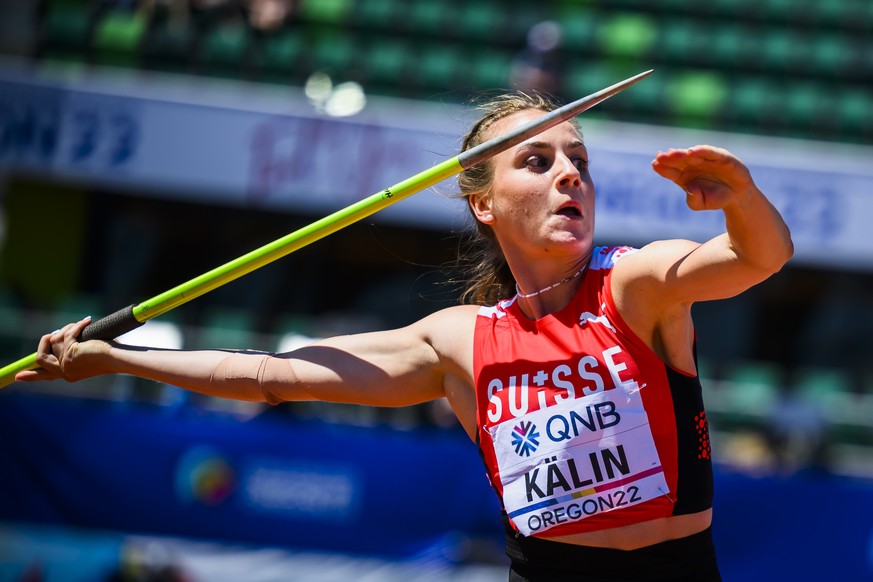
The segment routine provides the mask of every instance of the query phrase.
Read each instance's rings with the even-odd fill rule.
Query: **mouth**
[[[571,218],[581,218],[582,216],[581,210],[575,206],[569,205],[561,208],[557,211],[557,214],[563,216]]]

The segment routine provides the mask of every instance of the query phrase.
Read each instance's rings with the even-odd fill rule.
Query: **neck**
[[[587,263],[574,273],[574,274],[564,278],[557,282],[536,291],[533,291],[529,293],[523,293],[519,287],[519,286],[516,282],[516,291],[519,297],[526,299],[537,296],[570,282],[583,274],[583,272],[587,270],[588,265]]]
[[[589,266],[589,261],[585,260],[581,267],[577,268],[573,273],[539,289],[525,293],[517,282],[516,289],[519,306],[524,314],[533,319],[537,319],[561,309],[568,304],[577,290]]]

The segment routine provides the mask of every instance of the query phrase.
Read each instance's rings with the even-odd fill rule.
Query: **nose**
[[[556,162],[557,172],[556,176],[558,185],[562,187],[580,187],[582,182],[580,172],[571,159],[563,155],[558,157]]]

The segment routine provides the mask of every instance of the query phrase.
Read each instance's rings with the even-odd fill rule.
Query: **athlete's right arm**
[[[327,338],[290,352],[279,354],[245,351],[201,350],[191,351],[144,348],[99,341],[79,342],[75,340],[90,320],[83,320],[41,338],[37,352],[40,369],[18,373],[16,381],[51,380],[61,378],[72,381],[105,374],[129,374],[162,382],[207,395],[241,400],[270,402],[316,400],[383,406],[403,406],[435,399],[445,395],[444,377],[446,373],[456,373],[456,359],[446,330],[457,329],[458,308],[451,308],[434,314],[406,327],[392,330]]]

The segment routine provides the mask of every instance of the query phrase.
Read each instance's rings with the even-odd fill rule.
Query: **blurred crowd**
[[[302,0],[100,0],[101,4],[111,9],[132,10],[140,9],[151,13],[162,12],[184,24],[191,15],[204,14],[212,14],[235,18],[244,18],[253,29],[266,32],[278,29],[292,18]]]

